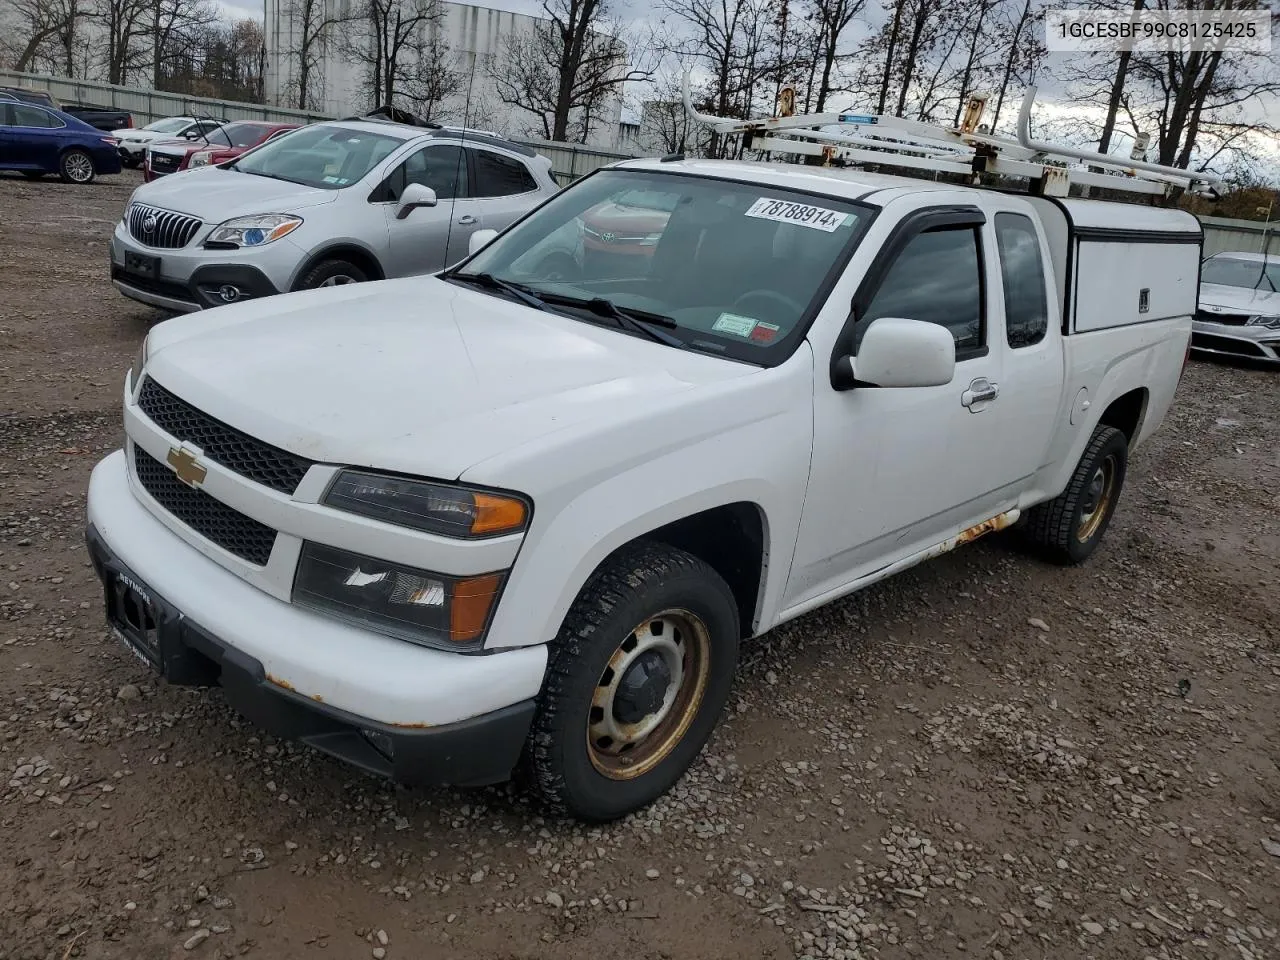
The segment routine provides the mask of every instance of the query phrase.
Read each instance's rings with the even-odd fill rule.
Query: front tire
[[[1026,533],[1048,560],[1063,565],[1081,564],[1096,550],[1112,518],[1126,477],[1128,444],[1125,434],[1114,427],[1099,426],[1094,432],[1065,490],[1057,498],[1030,509]]]
[[[306,271],[295,286],[295,290],[302,290],[366,282],[369,278],[365,271],[349,261],[338,259],[329,259],[320,262]]]
[[[727,584],[708,564],[684,551],[661,544],[643,542],[623,549],[596,572],[576,599],[550,648],[550,662],[526,749],[526,763],[537,793],[552,812],[603,823],[644,807],[668,790],[688,769],[705,744],[729,696],[738,656],[739,625],[736,601]]]
[[[78,149],[69,149],[62,155],[59,168],[61,179],[65,182],[80,185],[90,184],[94,180],[95,172],[92,157],[85,151]]]

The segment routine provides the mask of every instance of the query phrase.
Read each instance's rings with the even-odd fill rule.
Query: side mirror
[[[843,362],[850,366],[855,383],[885,388],[924,387],[949,384],[955,375],[955,343],[951,331],[937,324],[904,318],[883,317],[872,321],[863,335],[856,357],[845,357]]]
[[[438,202],[435,191],[431,188],[419,183],[409,183],[401,194],[396,218],[400,220],[407,218],[414,209],[420,207],[435,207]]]
[[[486,228],[478,230],[471,234],[469,241],[468,251],[469,255],[477,253],[498,236],[498,230]]]

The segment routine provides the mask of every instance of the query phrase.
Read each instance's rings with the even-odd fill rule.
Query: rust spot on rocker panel
[[[265,678],[271,683],[291,692],[297,692],[294,686],[290,683],[282,678],[277,677],[268,673]]]
[[[937,545],[928,551],[927,558],[931,558],[949,552],[959,546],[972,542],[989,533],[1005,529],[1015,523],[1020,515],[1020,511],[1015,509],[998,515],[966,529]]]

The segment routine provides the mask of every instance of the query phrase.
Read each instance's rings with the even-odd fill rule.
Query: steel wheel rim
[[[318,285],[322,287],[332,287],[340,285],[352,284],[358,282],[355,278],[344,274],[339,274],[327,278]]]
[[[668,757],[686,734],[698,712],[707,687],[710,670],[710,633],[704,621],[686,609],[669,609],[644,620],[631,631],[616,648],[595,686],[587,720],[587,747],[592,764],[599,773],[613,780],[631,780],[648,772]],[[658,657],[670,676],[659,705],[637,721],[627,722],[620,709],[629,703],[625,679],[655,662]]]
[[[92,163],[84,154],[75,153],[66,158],[65,165],[68,175],[74,182],[81,183],[86,182],[92,175]]]
[[[1086,501],[1082,510],[1077,532],[1077,540],[1082,543],[1088,542],[1097,533],[1108,514],[1114,491],[1116,474],[1115,456],[1108,456],[1095,470],[1086,489]]]

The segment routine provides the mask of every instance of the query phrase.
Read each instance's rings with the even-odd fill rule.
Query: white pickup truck
[[[619,817],[661,796],[697,757],[727,701],[742,641],[985,533],[1018,524],[1052,561],[1080,563],[1096,549],[1121,496],[1129,454],[1161,425],[1184,366],[1197,298],[1201,229],[1189,214],[1137,205],[1021,196],[843,170],[747,162],[640,160],[602,170],[555,196],[496,239],[477,234],[472,257],[442,274],[287,295],[166,321],[153,329],[123,386],[126,445],[95,467],[88,497],[88,539],[113,626],[140,658],[176,684],[217,684],[249,719],[366,769],[412,783],[473,785],[502,781],[520,768],[551,809],[596,821]],[[625,204],[627,229],[605,226]]]

